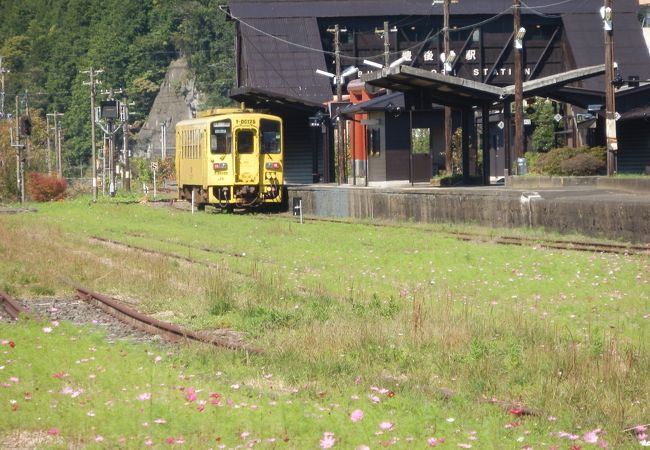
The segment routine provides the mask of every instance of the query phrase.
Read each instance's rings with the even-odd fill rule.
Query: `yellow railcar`
[[[201,210],[207,204],[229,209],[236,207],[252,207],[264,204],[282,204],[283,168],[283,126],[282,119],[276,116],[243,109],[221,109],[212,111],[194,119],[179,122],[176,126],[176,170],[178,189],[178,198],[190,201],[194,192],[195,202]]]

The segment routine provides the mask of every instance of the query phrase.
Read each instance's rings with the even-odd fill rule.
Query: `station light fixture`
[[[526,29],[524,27],[520,27],[515,36],[515,40],[514,43],[516,49],[522,49],[523,47],[523,40],[526,33]]]
[[[602,21],[603,19],[604,30],[607,31],[612,31],[613,27],[612,19],[613,15],[613,12],[611,7],[607,7],[603,6],[599,10]]]
[[[363,60],[363,62],[364,64],[375,68],[382,69],[383,67],[383,65],[379,63],[373,61],[367,60]]]
[[[446,73],[451,73],[453,69],[453,67],[457,57],[457,54],[452,49],[447,56],[443,51],[440,55],[440,59],[444,66],[444,69]]]

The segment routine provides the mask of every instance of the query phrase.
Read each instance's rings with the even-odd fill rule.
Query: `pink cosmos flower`
[[[159,418],[160,419],[156,419],[155,418],[154,423],[159,424],[165,424],[166,422],[166,420],[165,419]]]
[[[152,440],[149,438],[145,440],[144,443],[145,446],[149,447],[153,446],[153,440]]]
[[[137,400],[141,401],[145,401],[150,399],[151,397],[151,393],[146,392],[141,394],[137,397]]]
[[[246,431],[245,431],[240,434],[240,438],[243,440],[250,436],[250,432]]]
[[[336,441],[335,436],[334,438],[334,433],[330,432],[324,432],[323,435],[322,439],[320,441],[320,447],[323,449],[328,449],[333,447]]]
[[[45,327],[41,330],[45,333],[50,333],[52,332],[52,328],[50,327]]]
[[[596,433],[600,430],[595,430],[584,433],[583,437],[583,441],[587,443],[594,444],[598,442],[598,434]]]
[[[355,448],[357,449],[354,450],[370,450],[370,447],[366,445],[361,445]]]
[[[432,437],[427,440],[428,447],[434,447],[445,442],[445,438],[438,438]]]
[[[99,442],[98,443],[105,441],[104,440],[103,436],[99,435],[98,434],[95,438],[95,442]]]
[[[185,396],[188,401],[191,402],[195,401],[197,398],[196,392],[192,387],[185,389]]]
[[[356,423],[357,422],[361,421],[363,419],[364,415],[363,411],[359,409],[357,409],[353,411],[350,416],[351,421]]]
[[[48,430],[48,435],[55,436],[59,434],[60,433],[60,429],[56,427],[53,427]]]
[[[379,424],[379,428],[384,431],[392,431],[394,428],[394,423],[392,422],[384,421],[386,422],[382,422]]]

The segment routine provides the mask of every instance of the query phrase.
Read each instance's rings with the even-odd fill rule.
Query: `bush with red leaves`
[[[65,192],[67,188],[67,183],[65,179],[57,176],[51,176],[46,174],[35,172],[31,172],[28,177],[27,189],[30,196],[34,201],[43,202],[61,199],[65,197]]]

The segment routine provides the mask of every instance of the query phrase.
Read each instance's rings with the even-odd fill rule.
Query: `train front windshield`
[[[261,153],[275,154],[280,153],[282,148],[281,141],[280,122],[266,119],[262,119],[260,122],[261,138],[262,139],[261,146]]]

